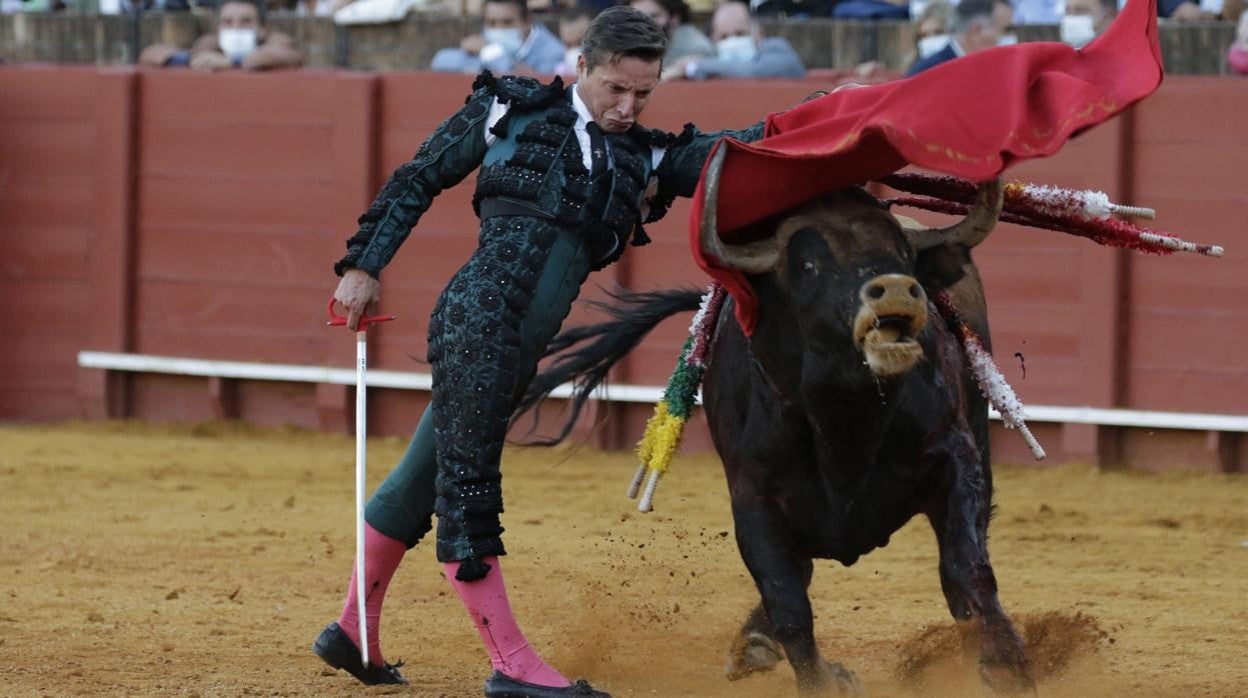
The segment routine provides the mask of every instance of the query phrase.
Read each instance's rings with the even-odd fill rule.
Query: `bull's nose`
[[[864,283],[860,290],[860,297],[863,302],[870,305],[898,303],[905,305],[909,305],[915,302],[926,304],[925,293],[919,283],[911,276],[900,274],[887,274],[875,277]]]
[[[910,370],[923,357],[923,350],[917,339],[927,322],[927,299],[923,289],[914,277],[900,274],[887,274],[872,278],[862,285],[859,292],[861,304],[853,323],[854,340],[861,350],[872,373],[881,377],[897,376]]]

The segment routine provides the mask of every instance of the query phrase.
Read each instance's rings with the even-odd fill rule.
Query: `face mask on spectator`
[[[1063,42],[1076,48],[1081,48],[1092,40],[1096,35],[1093,18],[1089,15],[1068,15],[1062,17],[1060,28],[1060,37]]]
[[[924,37],[918,41],[917,47],[918,55],[920,59],[926,58],[942,50],[949,44],[950,38],[949,34],[939,34],[930,36]]]
[[[1018,37],[1014,34],[1003,34],[998,41],[997,46],[1003,46],[1014,45],[1018,43]]]
[[[1244,75],[1248,75],[1248,48],[1235,44],[1228,49],[1227,58],[1229,67],[1235,72]]]
[[[737,62],[747,62],[752,60],[758,55],[758,48],[753,36],[735,36],[720,40],[716,45],[718,57],[722,60]]]
[[[483,36],[486,42],[492,44],[497,44],[502,47],[505,53],[509,55],[513,55],[520,49],[523,44],[524,39],[521,28],[487,28],[483,30]]]
[[[257,30],[253,28],[221,28],[218,32],[218,43],[223,53],[232,59],[241,59],[254,51],[257,46]]]

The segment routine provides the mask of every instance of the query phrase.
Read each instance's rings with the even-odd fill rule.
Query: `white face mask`
[[[917,46],[918,58],[924,59],[941,51],[950,43],[950,37],[947,33],[925,37],[919,40]]]
[[[240,59],[251,53],[257,47],[258,37],[257,29],[252,28],[221,28],[218,32],[218,43],[223,53],[232,59]]]
[[[753,36],[736,36],[723,39],[716,44],[717,53],[720,60],[739,62],[748,62],[754,59],[758,53],[758,46]]]
[[[998,41],[997,46],[1003,46],[1014,45],[1018,43],[1018,37],[1014,34],[1003,34]]]
[[[520,28],[487,28],[483,30],[483,37],[488,44],[498,44],[507,55],[514,55],[521,47],[524,41],[524,37]]]
[[[579,47],[566,48],[564,60],[565,64],[569,70],[576,70],[577,68],[578,59],[581,54],[581,48]]]
[[[1062,17],[1060,28],[1060,40],[1076,48],[1081,48],[1092,40],[1096,35],[1093,18],[1089,15],[1067,15]]]

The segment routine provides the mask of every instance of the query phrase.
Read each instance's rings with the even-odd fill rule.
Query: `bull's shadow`
[[[758,300],[758,321],[751,337],[744,334],[727,302],[715,326],[703,384],[703,400],[711,434],[727,476],[738,548],[761,596],[732,643],[727,669],[730,680],[772,668],[787,656],[804,694],[860,692],[861,685],[851,670],[819,656],[808,592],[815,559],[832,559],[848,565],[882,545],[916,514],[928,517],[939,545],[941,586],[954,619],[978,624],[982,641],[980,672],[988,686],[999,691],[1034,691],[1034,681],[1021,638],[1001,607],[986,545],[993,493],[988,440],[988,403],[975,385],[959,342],[928,297],[947,292],[965,321],[988,342],[986,302],[969,250],[985,238],[1001,213],[1001,181],[982,185],[976,205],[965,219],[944,230],[930,230],[888,212],[876,199],[857,187],[833,192],[780,215],[741,236],[752,241],[726,245],[715,228],[715,214],[722,148],[708,168],[701,244],[703,253],[745,273]],[[582,401],[612,365],[664,317],[698,308],[698,292],[666,291],[621,298],[613,321],[573,331],[553,344],[564,357],[535,380],[525,403],[531,405],[554,386],[580,377]]]

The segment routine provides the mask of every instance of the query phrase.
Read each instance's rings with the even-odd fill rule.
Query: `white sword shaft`
[[[367,620],[366,614],[365,545],[365,526],[366,458],[366,390],[367,344],[366,331],[362,330],[356,333],[357,343],[357,372],[355,425],[356,437],[355,507],[356,513],[355,529],[356,539],[356,589],[360,653],[363,666],[369,667]]]

